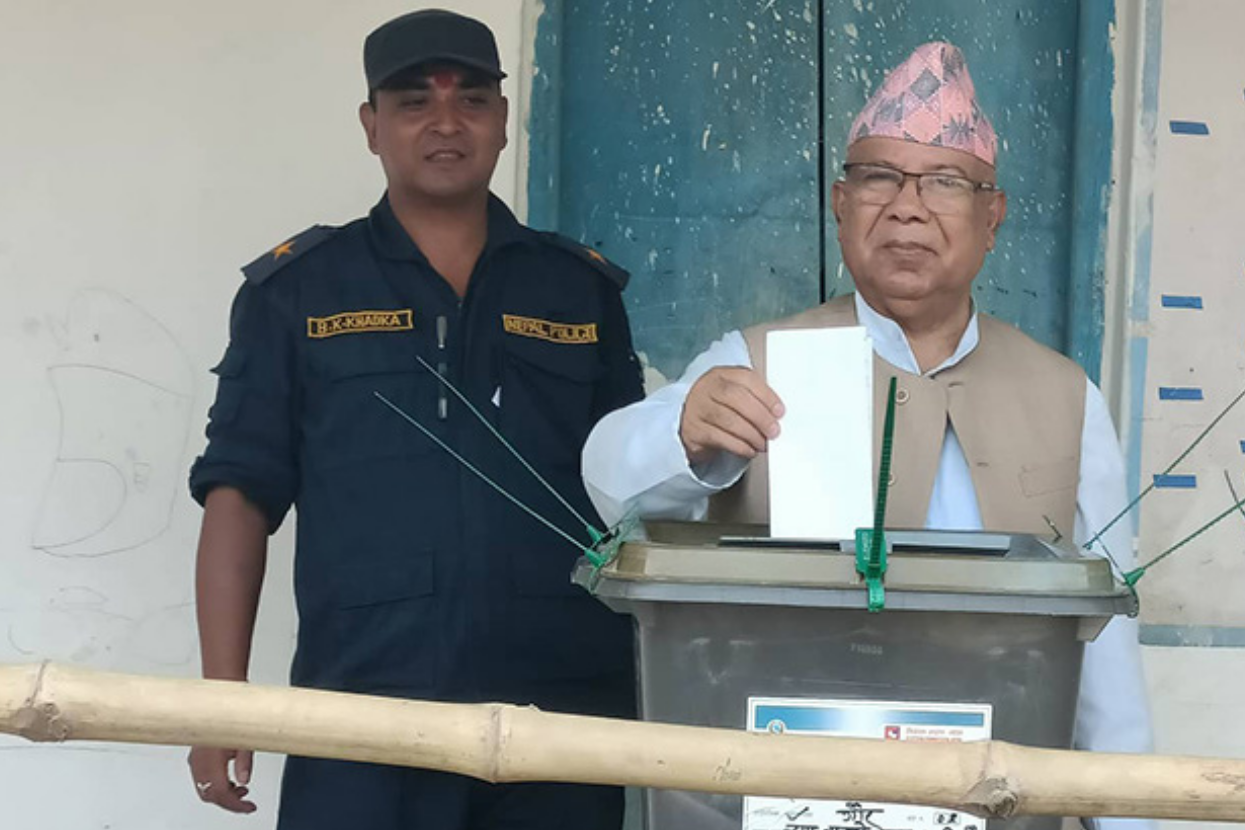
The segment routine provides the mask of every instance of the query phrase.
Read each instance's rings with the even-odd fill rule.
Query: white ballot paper
[[[872,345],[863,326],[820,329],[770,331],[767,336],[766,380],[786,405],[779,437],[770,442],[768,452],[771,537],[783,538],[851,539],[857,528],[871,526],[874,496],[873,475],[873,434]]]

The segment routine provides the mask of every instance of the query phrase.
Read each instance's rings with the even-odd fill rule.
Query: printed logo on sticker
[[[552,322],[539,319],[512,315],[503,315],[504,330],[508,333],[558,343],[571,344],[598,343],[597,323],[572,324]]]
[[[323,318],[307,317],[307,334],[309,338],[321,339],[343,334],[371,332],[393,332],[413,329],[413,316],[411,308],[396,310],[374,310],[345,312]]]

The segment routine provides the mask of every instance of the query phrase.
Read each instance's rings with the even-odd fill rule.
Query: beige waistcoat
[[[979,345],[957,365],[925,377],[900,370],[874,354],[874,477],[876,481],[889,378],[897,377],[896,414],[886,526],[892,528],[921,528],[925,523],[948,419],[963,449],[971,474],[984,529],[1073,538],[1086,386],[1085,374],[1074,362],[1037,343],[1013,327],[979,313]],[[709,518],[719,521],[768,523],[768,473],[766,456],[758,456],[738,484],[710,499]],[[766,334],[773,330],[857,325],[853,296],[847,295],[794,316],[748,329],[744,332],[754,369],[764,375]]]

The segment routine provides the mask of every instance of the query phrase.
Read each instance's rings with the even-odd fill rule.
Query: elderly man
[[[949,43],[930,43],[919,48],[888,77],[852,125],[843,179],[833,184],[832,201],[843,258],[858,291],[790,318],[727,334],[694,360],[679,381],[599,422],[584,450],[584,474],[589,493],[608,522],[635,508],[642,516],[767,521],[766,441],[778,437],[784,405],[764,380],[766,332],[776,329],[864,325],[873,343],[875,387],[884,390],[890,377],[898,378],[896,446],[887,522],[893,526],[1020,531],[1085,540],[1110,520],[1125,504],[1124,471],[1117,440],[1102,395],[1076,364],[974,308],[970,289],[1006,215],[1006,196],[996,185],[996,136],[978,103],[962,53]],[[1082,748],[1104,751],[1148,751],[1150,728],[1134,620],[1117,620],[1086,650],[1075,742]],[[1104,542],[1123,567],[1132,563],[1128,532],[1118,525]]]

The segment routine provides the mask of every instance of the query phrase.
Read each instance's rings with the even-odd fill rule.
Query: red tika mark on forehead
[[[430,80],[435,87],[442,89],[450,89],[454,87],[459,78],[459,73],[453,70],[446,70],[436,71],[430,75]]]

